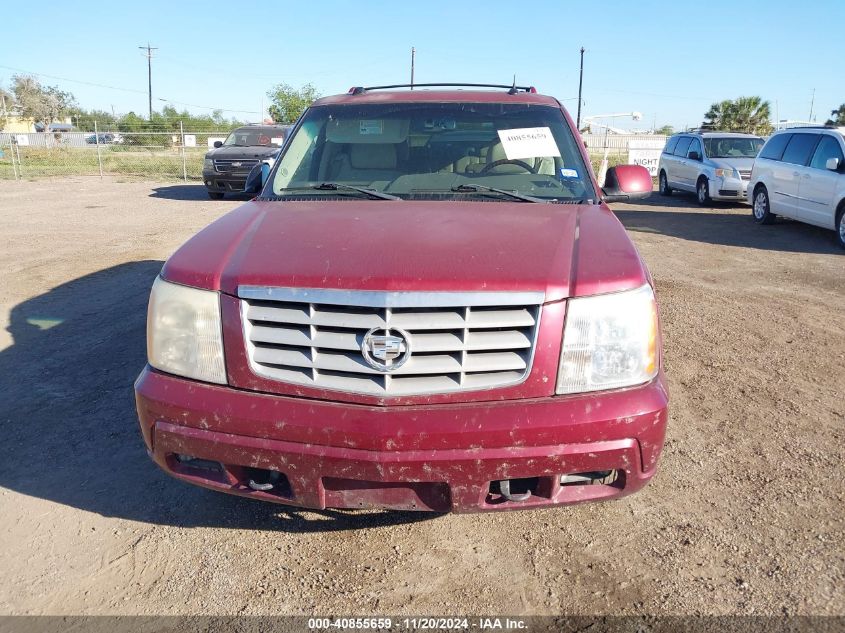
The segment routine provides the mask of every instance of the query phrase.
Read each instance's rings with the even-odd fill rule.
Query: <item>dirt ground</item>
[[[691,197],[679,195],[615,207],[652,270],[661,304],[672,417],[659,473],[644,491],[619,501],[540,511],[460,516],[381,512],[308,512],[226,496],[187,485],[164,476],[146,457],[135,419],[132,385],[145,360],[144,325],[148,288],[166,257],[191,234],[241,202],[207,200],[202,187],[80,178],[3,184],[0,190],[0,452],[0,612],[19,614],[523,614],[845,614],[845,416],[845,254],[836,248],[833,233],[786,221],[767,228],[753,225],[747,207],[699,209]]]

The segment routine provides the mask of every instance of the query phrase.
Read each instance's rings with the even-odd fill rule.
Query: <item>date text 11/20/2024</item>
[[[405,618],[394,620],[390,618],[370,617],[356,617],[352,618],[309,618],[307,625],[309,630],[413,630],[527,630],[527,622],[520,618],[478,617],[474,618],[450,617],[429,617]]]

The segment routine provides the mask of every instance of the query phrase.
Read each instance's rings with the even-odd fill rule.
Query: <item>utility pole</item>
[[[576,126],[580,133],[581,108],[582,106],[582,95],[583,73],[583,68],[584,56],[585,50],[583,46],[580,49],[580,70],[579,79],[578,100],[577,119]]]
[[[814,99],[815,93],[815,87],[812,92],[811,102],[810,109],[810,113],[808,119],[809,122],[813,122]]]
[[[151,79],[151,68],[152,50],[157,50],[157,47],[151,47],[149,43],[145,46],[139,46],[138,48],[146,51],[145,55],[148,60],[148,88],[149,110],[149,120],[153,119],[152,118],[152,112]]]
[[[410,80],[411,90],[413,90],[414,82],[415,60],[415,47],[411,47],[411,78]]]

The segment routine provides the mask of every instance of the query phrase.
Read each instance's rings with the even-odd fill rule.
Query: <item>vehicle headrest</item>
[[[385,143],[383,144],[355,144],[351,145],[349,156],[350,164],[353,168],[360,169],[395,169],[397,161],[396,145]]]

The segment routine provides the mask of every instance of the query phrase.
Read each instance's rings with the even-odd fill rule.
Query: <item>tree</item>
[[[671,136],[674,132],[674,127],[670,125],[664,125],[654,130],[654,134],[659,135]]]
[[[4,129],[7,119],[7,115],[14,105],[14,96],[6,90],[0,87],[0,130]]]
[[[274,122],[287,124],[295,122],[305,109],[316,99],[320,96],[313,84],[307,83],[297,90],[288,84],[283,83],[275,86],[267,94],[271,101],[269,112]]]
[[[116,123],[117,119],[109,112],[101,110],[88,110],[76,107],[69,111],[68,114],[71,118],[72,123],[79,131],[93,132],[95,128],[95,121],[99,132],[105,131],[110,129]]]
[[[742,132],[765,135],[769,134],[773,130],[770,120],[770,105],[768,101],[763,101],[760,97],[754,96],[752,97],[740,97],[734,100],[725,100],[713,104],[704,116],[706,120],[702,123],[702,127],[721,131]]]
[[[23,117],[32,119],[36,123],[42,124],[45,128],[55,120],[69,113],[76,105],[74,96],[70,92],[61,91],[58,87],[52,86],[43,87],[35,77],[27,75],[13,75],[12,80],[12,90],[14,94],[16,105]]]
[[[828,125],[845,126],[845,102],[835,110],[831,111],[832,118],[827,120],[826,124]]]

